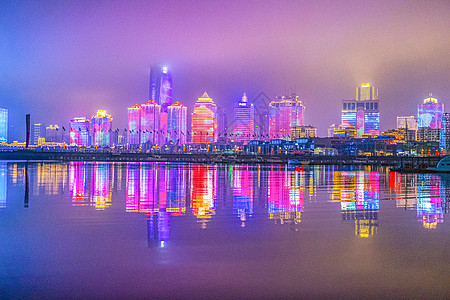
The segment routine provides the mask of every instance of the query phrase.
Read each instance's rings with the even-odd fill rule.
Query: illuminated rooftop
[[[183,107],[184,105],[178,101],[176,101],[176,102],[169,106],[170,107]]]
[[[140,109],[141,107],[141,105],[136,103],[136,104],[132,106],[129,108],[127,109]]]
[[[432,93],[429,93],[429,97],[425,99],[424,100],[424,104],[427,103],[431,102],[432,103],[438,103],[438,100],[435,98],[430,97],[432,96]]]
[[[95,115],[91,118],[99,118],[97,119],[104,118],[111,118],[111,115],[108,115],[106,112],[106,110],[98,110],[96,114],[97,115]]]
[[[151,106],[158,105],[158,103],[153,100],[150,100],[148,101],[144,104],[141,106]]]

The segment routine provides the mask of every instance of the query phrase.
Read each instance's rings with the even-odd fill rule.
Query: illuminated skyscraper
[[[428,127],[434,129],[440,129],[442,125],[442,115],[444,111],[444,104],[438,102],[437,98],[432,98],[431,92],[428,98],[424,99],[423,104],[418,105],[418,128],[424,127]]]
[[[305,107],[299,97],[294,94],[290,96],[284,96],[278,97],[269,104],[269,135],[270,139],[290,139],[291,132],[291,128],[294,127],[304,125],[304,115]]]
[[[161,138],[160,125],[161,106],[157,104],[154,100],[148,100],[145,104],[141,105],[141,120],[140,122],[141,136],[140,140],[141,144],[149,143],[152,145],[160,145]]]
[[[443,113],[442,118],[442,126],[440,130],[440,148],[442,152],[443,150],[446,155],[450,149],[450,113]]]
[[[356,100],[343,100],[342,117],[341,122],[342,128],[352,127],[356,127],[357,137],[361,137],[365,134],[373,136],[379,135],[379,106],[378,91],[368,83],[363,83],[361,86],[356,88]]]
[[[192,114],[191,135],[193,143],[212,143],[216,142],[218,137],[217,126],[217,108],[215,104],[205,91],[205,92],[197,101],[194,106],[194,110]]]
[[[8,109],[6,109],[0,108],[0,141],[7,141],[8,137]]]
[[[248,99],[244,91],[244,94],[241,100],[235,103],[234,110],[234,141],[239,142],[248,143],[249,141],[254,139],[255,129],[255,122],[254,105],[248,101]]]
[[[170,72],[167,67],[157,66],[153,66],[150,71],[150,85],[149,98],[157,102],[161,107],[161,112],[168,112],[168,106],[172,104],[172,77]]]
[[[70,121],[70,144],[72,145],[83,146],[89,146],[90,126],[90,120],[86,118],[82,117],[83,118],[74,118],[74,119]]]
[[[111,115],[106,114],[106,110],[99,110],[96,115],[93,116],[91,121],[92,125],[93,145],[96,146],[106,147],[111,145],[112,118]]]
[[[168,107],[168,141],[172,142],[176,144],[181,144],[181,145],[186,143],[187,127],[187,108],[178,101]]]
[[[39,139],[41,138],[45,138],[45,127],[43,124],[39,123],[34,123],[32,129],[32,135],[31,140],[34,145],[38,145],[39,143]]]
[[[140,145],[141,139],[141,105],[137,104],[136,104],[129,108],[128,107],[127,120],[127,143],[130,145]]]

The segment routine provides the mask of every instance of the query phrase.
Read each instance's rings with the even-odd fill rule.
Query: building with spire
[[[177,101],[168,107],[168,141],[177,144],[181,144],[181,145],[186,143],[187,129],[187,107]]]
[[[198,99],[194,106],[194,110],[192,114],[191,122],[191,135],[192,143],[215,143],[218,137],[217,126],[217,107],[214,102],[205,91],[203,95]]]
[[[376,89],[368,83],[363,83],[361,86],[356,88],[356,100],[343,100],[343,104],[341,113],[341,124],[343,128],[351,127],[355,127],[358,139],[364,135],[375,136],[380,135],[379,124],[380,119],[379,110],[379,105],[378,90]]]
[[[168,108],[172,103],[172,77],[170,72],[167,67],[157,66],[153,66],[150,70],[150,80],[149,99],[153,100],[161,106],[161,112],[167,113]]]
[[[276,100],[271,101],[269,105],[269,139],[291,139],[291,131],[292,127],[303,126],[304,124],[304,115],[305,107],[302,102],[297,95],[294,94],[287,96],[276,97]]]
[[[249,103],[245,91],[241,100],[236,102],[234,106],[234,135],[233,140],[236,142],[241,142],[245,144],[254,139],[255,131],[255,114],[254,105],[250,101]]]

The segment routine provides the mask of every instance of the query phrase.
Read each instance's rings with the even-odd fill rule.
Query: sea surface
[[[0,299],[121,298],[366,298],[450,298],[450,219],[448,213],[450,194],[450,176],[434,174],[399,174],[382,167],[326,166],[291,167],[285,166],[181,164],[177,163],[89,163],[85,162],[51,163],[0,162]]]

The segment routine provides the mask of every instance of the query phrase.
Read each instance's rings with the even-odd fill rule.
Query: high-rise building
[[[428,127],[434,129],[440,129],[442,124],[442,115],[444,111],[444,104],[438,102],[437,98],[431,98],[432,94],[430,93],[428,98],[424,99],[423,104],[418,105],[418,128],[424,127]]]
[[[177,144],[186,144],[187,128],[187,109],[184,105],[177,101],[168,107],[168,141]]]
[[[127,117],[127,133],[128,131],[127,139],[127,143],[130,145],[140,145],[141,141],[141,105],[137,104],[136,104],[131,107],[126,110],[128,110]]]
[[[50,124],[50,125],[46,127],[46,142],[62,143],[62,129],[56,124]]]
[[[86,147],[90,145],[89,141],[90,133],[90,120],[84,117],[80,117],[82,118],[74,118],[74,119],[70,121],[70,142],[69,142],[71,145],[84,146]]]
[[[334,133],[334,132],[336,128],[335,124],[332,124],[328,129],[328,135],[326,136],[331,137],[333,137]]]
[[[172,77],[170,72],[167,67],[157,66],[152,66],[150,72],[150,82],[149,99],[156,101],[161,107],[161,112],[167,113],[168,106],[172,104]]]
[[[258,140],[265,141],[269,140],[269,110],[264,108],[260,107],[258,111],[255,114],[255,134]]]
[[[7,142],[8,138],[8,109],[6,109],[0,108],[0,141],[4,141]]]
[[[226,109],[223,107],[219,107],[218,105],[217,110],[217,128],[219,137],[226,136],[228,135],[228,123]]]
[[[341,124],[343,128],[351,127],[355,127],[357,135],[357,137],[361,137],[365,134],[366,135],[376,136],[380,134],[379,127],[380,116],[379,113],[379,104],[378,91],[368,83],[363,83],[361,86],[356,88],[356,100],[343,100],[343,103],[341,119]]]
[[[34,145],[38,145],[39,143],[39,139],[45,138],[45,127],[43,124],[39,123],[35,123],[32,127],[32,142]]]
[[[292,127],[300,126],[304,125],[304,115],[305,107],[302,102],[297,95],[293,94],[289,96],[284,96],[278,97],[269,104],[269,135],[270,139],[290,139],[291,131]]]
[[[106,110],[100,110],[91,118],[92,130],[93,140],[92,142],[94,146],[107,147],[111,146],[112,119],[111,115],[107,114]]]
[[[191,134],[192,142],[195,143],[215,143],[218,137],[217,126],[217,107],[214,102],[205,91],[205,92],[197,101],[194,106],[194,110],[192,114]]]
[[[440,130],[440,149],[446,153],[448,153],[450,149],[450,113],[443,113],[442,118],[442,126]]]
[[[241,100],[236,102],[234,108],[234,142],[242,142],[245,144],[251,140],[255,139],[255,114],[254,105],[250,101],[249,103],[245,91]]]
[[[142,145],[148,143],[151,145],[160,145],[162,139],[161,137],[162,135],[160,131],[161,106],[157,102],[153,100],[148,100],[145,104],[141,105],[141,120],[140,124],[141,132],[141,137],[140,141]]]
[[[293,139],[306,138],[313,137],[317,137],[317,128],[314,127],[310,125],[306,126],[298,126],[292,127],[291,131],[291,135]]]

